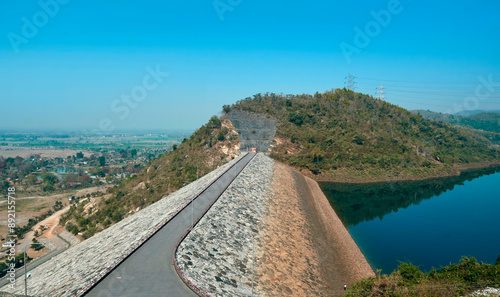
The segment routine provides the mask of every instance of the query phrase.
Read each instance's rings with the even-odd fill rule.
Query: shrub
[[[370,296],[372,292],[372,289],[374,285],[374,280],[372,279],[362,279],[354,284],[350,290],[349,288],[348,294],[347,292],[346,296],[353,296],[359,297]]]
[[[407,284],[414,284],[419,283],[420,279],[421,278],[423,274],[419,269],[418,267],[410,263],[405,263],[401,262],[398,268],[399,271],[401,276]]]
[[[70,222],[68,222],[65,227],[67,231],[73,233],[75,235],[77,235],[79,231],[77,226],[73,224]]]

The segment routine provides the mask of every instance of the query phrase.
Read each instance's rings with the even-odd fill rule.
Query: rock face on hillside
[[[237,110],[233,110],[224,117],[231,121],[238,132],[240,140],[240,151],[251,151],[252,148],[256,148],[259,152],[267,152],[271,143],[275,136],[276,132],[277,121],[266,117],[265,115]]]

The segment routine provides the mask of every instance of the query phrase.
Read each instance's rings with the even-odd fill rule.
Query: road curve
[[[175,297],[198,296],[187,287],[177,274],[173,262],[173,257],[176,245],[179,240],[192,225],[192,217],[197,218],[219,197],[221,193],[234,179],[249,162],[256,153],[249,153],[238,162],[196,198],[193,204],[184,208],[154,235],[86,293],[84,296],[118,296],[122,297],[131,296],[137,297],[144,296],[162,296]]]

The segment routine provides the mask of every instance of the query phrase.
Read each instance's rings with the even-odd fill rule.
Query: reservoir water
[[[410,262],[424,271],[458,262],[462,256],[474,257],[479,261],[494,264],[500,252],[500,167],[465,173],[457,177],[433,179],[422,181],[412,181],[362,184],[320,183],[321,188],[348,230],[374,269],[382,269],[382,274],[389,274],[398,267],[399,261]]]

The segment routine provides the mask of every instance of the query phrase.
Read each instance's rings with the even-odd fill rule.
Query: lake
[[[441,178],[422,181],[412,181],[360,184],[330,183],[320,183],[320,186],[344,224],[374,269],[382,269],[382,274],[389,274],[398,267],[399,261],[410,262],[424,271],[458,262],[462,256],[473,256],[479,261],[494,264],[500,252],[500,167],[464,173],[457,177]]]

